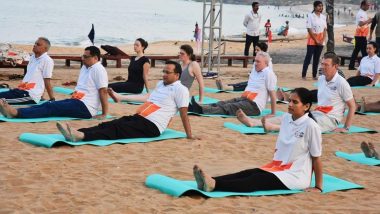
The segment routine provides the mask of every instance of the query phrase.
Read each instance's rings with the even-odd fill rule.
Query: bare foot
[[[367,143],[363,141],[361,144],[361,149],[365,155],[365,157],[369,158],[373,157],[373,155],[370,149],[368,144]]]
[[[368,146],[372,154],[372,158],[373,156],[374,158],[379,160],[379,155],[376,150],[374,146],[370,141],[368,144]]]
[[[223,90],[223,84],[221,79],[216,79],[216,85],[218,89],[219,90]]]
[[[278,88],[276,92],[277,99],[281,101],[284,101],[284,96],[282,91],[281,88]]]
[[[57,128],[67,141],[72,141],[71,136],[68,131],[69,130],[66,130],[64,125],[62,123],[58,122],[57,121],[56,126]]]
[[[204,183],[202,178],[200,174],[200,170],[198,166],[199,165],[194,165],[193,170],[193,174],[197,184],[197,188],[200,190],[203,190]]]
[[[83,133],[76,130],[73,130],[69,124],[67,122],[66,124],[66,128],[68,132],[69,136],[70,135],[72,143],[73,142],[77,142],[83,140],[84,136],[84,134]]]
[[[114,91],[113,90],[112,88],[108,88],[107,90],[109,95],[113,100],[115,103],[121,102],[120,101],[121,99],[119,94]]]
[[[16,117],[18,113],[16,109],[8,104],[5,99],[0,99],[0,109],[1,109],[0,111],[4,116],[8,118],[12,118]]]
[[[255,122],[255,120],[248,117],[243,111],[244,110],[239,109],[236,111],[236,115],[238,120],[245,125],[249,127],[259,126],[262,124],[258,122]],[[257,124],[258,123],[260,124]]]
[[[215,188],[216,181],[210,176],[205,173],[200,167],[199,169],[200,175],[204,183],[203,186],[203,191],[210,192],[212,192]]]
[[[263,127],[265,132],[277,131],[279,130],[277,126],[267,121],[267,117],[263,117],[261,120],[262,124]]]

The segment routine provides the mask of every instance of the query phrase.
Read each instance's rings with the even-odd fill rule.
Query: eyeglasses
[[[86,59],[92,57],[91,55],[82,55],[82,58]]]
[[[163,75],[164,74],[169,74],[174,73],[176,72],[166,70],[162,70]]]

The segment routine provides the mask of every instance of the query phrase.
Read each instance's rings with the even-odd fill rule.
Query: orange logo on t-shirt
[[[292,165],[292,163],[281,165],[282,163],[282,161],[278,161],[274,160],[273,161],[261,167],[260,168],[260,169],[270,172],[274,172],[283,171],[289,169]]]
[[[18,85],[18,89],[23,90],[30,90],[34,88],[36,84],[37,83],[32,83],[24,82]]]
[[[252,101],[253,101],[258,94],[258,93],[246,91],[241,95],[241,97],[246,98]]]
[[[82,99],[85,95],[85,93],[77,91],[74,91],[74,92],[71,97],[73,99],[78,99],[78,100]]]
[[[146,117],[156,111],[160,109],[160,107],[151,102],[145,102],[144,104],[137,109],[136,113],[144,117]]]
[[[365,37],[367,36],[369,32],[369,28],[368,25],[366,25],[359,27],[359,25],[356,29],[355,36],[361,37]]]
[[[333,106],[319,106],[314,110],[322,112],[326,114],[333,110]]]

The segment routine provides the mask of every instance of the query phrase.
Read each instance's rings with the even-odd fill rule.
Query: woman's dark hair
[[[145,50],[148,46],[148,42],[145,40],[141,38],[137,38],[139,39],[136,39],[137,42],[138,40],[143,48],[143,53]]]
[[[316,120],[315,119],[310,112],[310,109],[312,105],[313,100],[311,91],[303,87],[299,87],[301,88],[296,88],[290,93],[294,93],[297,94],[300,99],[301,103],[305,105],[308,104],[309,104],[309,107],[305,113],[308,113],[308,116],[314,120]]]
[[[322,1],[314,1],[313,5],[313,9],[312,13],[315,12],[315,8],[319,5],[322,4],[323,5]]]
[[[263,42],[260,42],[256,45],[262,50],[260,51],[267,52],[268,48],[268,45],[267,44]]]
[[[99,61],[100,59],[100,54],[101,56],[100,51],[100,49],[95,46],[88,46],[90,47],[86,47],[85,50],[85,51],[89,51],[91,56],[94,56],[92,57],[96,56],[98,59]]]
[[[375,52],[377,55],[378,51],[378,46],[376,42],[371,41],[367,43],[371,45],[375,48]]]
[[[189,55],[191,61],[195,61],[196,59],[196,58],[193,52],[193,48],[189,45],[185,44],[186,45],[181,45],[180,48],[181,50],[185,51],[187,55]]]

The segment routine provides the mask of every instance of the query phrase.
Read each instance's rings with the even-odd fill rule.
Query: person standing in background
[[[259,41],[259,29],[262,15],[258,13],[259,7],[259,3],[257,2],[253,2],[252,5],[252,10],[246,15],[244,19],[243,24],[247,29],[246,36],[246,40],[245,44],[244,55],[247,56],[249,55],[249,50],[252,42],[253,44],[253,54],[255,57],[255,51],[254,51],[256,46]]]
[[[380,12],[377,12],[372,20],[371,26],[370,29],[369,41],[373,40],[372,39],[373,31],[375,30],[375,34],[377,47],[380,47]],[[380,54],[378,51],[378,56],[380,56]],[[376,31],[375,28],[375,26],[376,27]]]
[[[361,52],[362,56],[363,57],[367,56],[366,50],[367,42],[367,38],[369,31],[369,25],[372,21],[372,18],[368,18],[368,16],[366,12],[369,8],[369,3],[365,0],[361,2],[360,9],[358,12],[356,16],[356,24],[357,26],[355,34],[355,46],[353,51],[352,54],[349,65],[349,70],[356,70],[355,67],[355,61],[358,55],[359,51]]]

